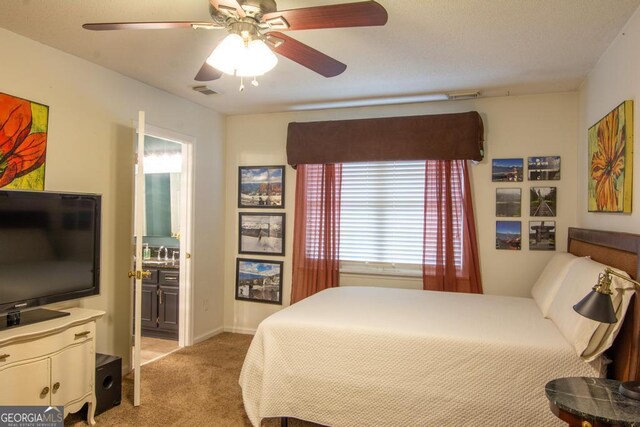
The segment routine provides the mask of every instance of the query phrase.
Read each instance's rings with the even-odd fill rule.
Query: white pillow
[[[531,290],[531,296],[535,301],[544,317],[547,317],[549,309],[558,290],[571,265],[578,257],[572,254],[564,252],[556,252],[548,262]]]
[[[580,315],[573,310],[573,306],[588,294],[597,282],[599,276],[607,266],[587,258],[577,258],[571,265],[548,311],[548,316],[555,324],[580,357],[588,361],[594,360],[611,345],[620,327],[630,299],[633,294],[633,291],[618,292],[618,289],[634,289],[632,284],[612,275],[612,284],[614,308],[619,321],[610,325],[594,321]],[[623,271],[615,270],[627,277],[629,276]]]

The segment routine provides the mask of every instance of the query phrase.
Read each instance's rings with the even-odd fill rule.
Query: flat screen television
[[[0,315],[0,329],[27,324],[62,316],[69,313],[43,309],[27,310],[34,307],[99,294],[100,276],[101,195],[93,194],[0,190]]]

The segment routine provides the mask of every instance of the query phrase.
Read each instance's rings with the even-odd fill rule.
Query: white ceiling
[[[188,29],[93,32],[80,28],[86,22],[196,20],[210,21],[207,0],[2,0],[0,4],[0,27],[80,57],[220,112],[231,114],[283,111],[304,104],[364,98],[402,96],[480,89],[484,96],[525,94],[575,90],[638,6],[640,0],[378,0],[387,10],[389,17],[386,26],[320,30],[292,31],[289,35],[347,64],[347,70],[337,77],[325,78],[283,57],[274,70],[259,79],[261,85],[238,93],[239,79],[227,75],[207,85],[219,94],[206,96],[191,90],[197,83],[193,78],[212,49],[225,35],[224,30],[196,30]],[[278,0],[278,10],[357,1],[353,0]]]

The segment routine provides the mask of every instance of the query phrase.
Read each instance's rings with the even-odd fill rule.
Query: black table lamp
[[[599,275],[598,282],[592,289],[583,299],[573,306],[573,309],[579,314],[587,318],[603,323],[615,323],[617,320],[611,297],[612,293],[611,288],[611,275],[614,275],[630,282],[640,287],[640,283],[621,274],[607,267],[604,272]],[[619,391],[622,395],[633,399],[640,400],[640,381],[628,381],[620,384]]]

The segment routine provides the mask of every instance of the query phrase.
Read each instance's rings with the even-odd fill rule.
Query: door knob
[[[129,271],[128,274],[128,278],[133,278],[140,279],[147,278],[151,276],[151,271],[142,271],[139,270],[135,271]]]

